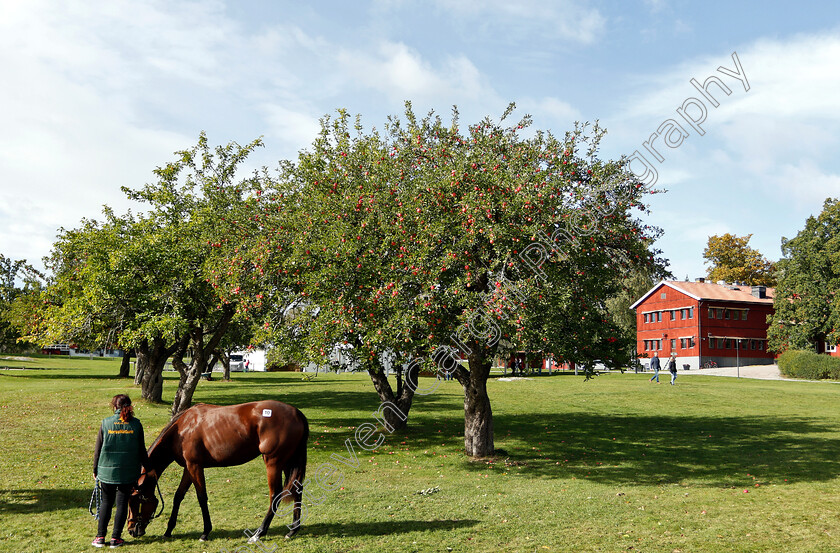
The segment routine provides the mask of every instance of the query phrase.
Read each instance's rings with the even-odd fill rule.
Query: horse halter
[[[159,502],[153,493],[151,497],[144,495],[140,486],[136,487],[137,495],[140,501],[140,505],[137,510],[136,517],[142,521],[141,513],[141,509],[144,504],[154,502],[159,504],[158,512],[152,515],[145,524],[144,528],[148,526],[154,519],[160,517],[163,513],[165,506],[165,502],[159,487],[159,484],[156,480],[155,484],[155,488],[160,499]],[[127,520],[127,522],[137,524],[139,521],[132,517]]]

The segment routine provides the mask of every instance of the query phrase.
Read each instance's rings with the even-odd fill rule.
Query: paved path
[[[788,380],[781,376],[779,369],[776,365],[771,364],[769,365],[757,365],[743,366],[739,369],[736,367],[727,367],[723,368],[682,371],[678,373],[680,377],[684,376],[699,375],[736,377],[740,373],[741,378],[767,379],[770,380]]]

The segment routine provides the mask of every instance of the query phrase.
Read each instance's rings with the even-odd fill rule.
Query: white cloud
[[[439,10],[469,25],[472,31],[477,30],[479,20],[490,32],[499,33],[499,39],[512,35],[518,38],[531,39],[535,33],[544,38],[557,39],[586,44],[591,44],[604,34],[606,20],[596,8],[589,7],[586,2],[573,1],[548,2],[537,0],[521,0],[514,2],[507,0],[435,0]]]
[[[213,10],[206,14],[199,4],[183,4],[177,17],[168,17],[151,6],[113,2],[101,6],[82,2],[54,4],[34,2],[4,3],[0,9],[0,63],[4,68],[4,85],[0,90],[0,104],[14,108],[0,111],[0,164],[3,183],[0,199],[5,209],[0,224],[0,240],[5,255],[35,262],[49,251],[58,227],[74,228],[82,217],[98,218],[104,203],[121,210],[128,205],[119,186],[137,187],[152,179],[152,169],[170,159],[172,152],[194,143],[196,136],[188,137],[145,119],[138,104],[151,101],[155,86],[166,86],[166,79],[189,79],[206,84],[219,82],[213,63],[200,53],[226,37],[226,26],[212,26]]]
[[[492,89],[472,62],[464,56],[448,56],[436,68],[417,51],[402,43],[382,42],[373,54],[357,50],[343,50],[338,57],[338,65],[342,70],[346,80],[377,91],[393,102],[401,102],[407,99],[432,102],[445,101],[452,103],[461,103],[468,100],[484,100],[495,95]]]
[[[551,118],[556,122],[562,123],[564,127],[569,127],[569,123],[582,119],[581,113],[569,103],[554,97],[545,97],[534,102],[535,111]]]
[[[300,148],[313,142],[320,129],[319,117],[305,111],[297,111],[285,106],[276,104],[266,104],[261,107],[271,128],[271,134],[274,139],[284,142],[293,148]]]
[[[656,13],[661,11],[667,7],[667,0],[644,0],[644,3],[648,8],[651,12]]]
[[[778,170],[769,181],[774,184],[779,192],[785,192],[794,202],[797,207],[807,209],[816,206],[822,206],[823,201],[829,197],[840,198],[840,174],[833,174],[829,173],[809,160],[805,160],[795,163],[783,163],[778,166]]]
[[[643,94],[629,97],[616,118],[608,124],[613,136],[618,133],[628,152],[637,149],[646,152],[642,144],[668,117],[683,122],[675,111],[688,97],[703,97],[689,82],[692,77],[701,83],[714,74],[732,91],[728,96],[714,85],[709,90],[721,104],[717,109],[706,103],[707,117],[702,126],[707,133],[703,136],[684,124],[690,135],[677,150],[663,149],[666,160],[655,165],[660,174],[659,183],[671,191],[654,202],[659,206],[680,205],[680,219],[657,216],[666,232],[660,243],[672,260],[674,270],[699,269],[700,254],[709,235],[731,232],[741,235],[755,233],[754,241],[775,256],[780,235],[794,235],[806,216],[819,211],[826,196],[840,196],[840,162],[836,155],[840,133],[840,106],[836,99],[840,84],[840,75],[835,68],[840,55],[840,34],[835,32],[812,35],[799,35],[779,40],[762,40],[734,47],[749,84],[749,92],[739,81],[718,71],[719,66],[736,69],[729,50],[691,60],[661,73],[637,76],[633,89],[647,91]]]

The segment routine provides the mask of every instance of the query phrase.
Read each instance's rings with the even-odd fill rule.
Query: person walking
[[[671,379],[670,384],[674,386],[677,375],[677,369],[676,354],[672,353],[667,363],[667,367],[671,375]]]
[[[654,375],[650,378],[650,382],[655,380],[659,384],[659,372],[661,367],[657,352],[654,352],[650,364],[650,368],[654,371]]]
[[[118,394],[112,399],[110,404],[115,413],[102,421],[95,444],[93,470],[95,480],[101,491],[102,498],[98,512],[98,530],[92,545],[100,548],[106,546],[105,538],[110,520],[112,508],[116,505],[110,548],[121,547],[124,542],[121,537],[122,531],[126,521],[128,500],[133,488],[141,474],[141,466],[145,466],[147,455],[142,424],[134,417],[130,398],[124,394]]]

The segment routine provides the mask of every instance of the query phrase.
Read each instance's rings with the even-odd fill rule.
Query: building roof
[[[752,294],[752,287],[748,285],[735,285],[704,282],[662,281],[653,287],[629,308],[634,309],[662,286],[667,286],[697,300],[711,300],[757,304],[772,304],[775,297],[775,288],[765,287],[765,298],[759,298]]]

